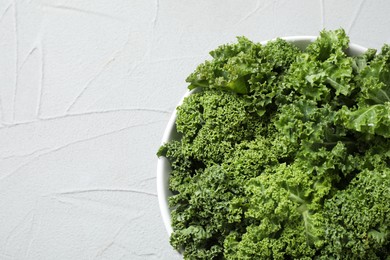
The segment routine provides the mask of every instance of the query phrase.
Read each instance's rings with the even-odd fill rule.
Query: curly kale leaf
[[[311,44],[307,47],[306,51],[317,60],[322,61],[322,62],[328,59],[333,54],[340,50],[343,51],[347,49],[349,44],[349,39],[344,30],[342,29],[332,31],[328,31],[324,30],[320,32],[320,36],[316,40],[315,42]]]
[[[228,237],[226,243],[235,243],[235,250],[225,251],[225,257],[228,259],[283,259],[290,257],[311,257],[315,254],[315,250],[310,246],[317,242],[318,237],[321,236],[322,230],[317,227],[321,221],[321,216],[310,209],[310,198],[315,191],[314,181],[307,175],[294,166],[288,166],[282,164],[279,166],[275,166],[273,170],[269,169],[248,183],[247,195],[250,199],[248,209],[245,214],[246,218],[251,220],[245,234],[240,237],[236,235],[234,241],[232,235]]]
[[[327,232],[325,233],[326,245],[321,252],[325,259],[332,257],[339,259],[383,259],[390,254],[390,209],[389,205],[390,197],[390,171],[388,167],[379,171],[377,170],[371,171],[367,169],[363,170],[354,178],[346,189],[338,191],[332,199],[325,201],[324,208],[325,223]]]
[[[188,151],[193,158],[202,161],[205,165],[221,162],[234,150],[235,145],[245,140],[252,139],[255,133],[256,124],[258,121],[258,116],[247,112],[248,106],[244,99],[237,94],[225,92],[218,90],[211,90],[194,94],[186,98],[183,103],[178,109],[177,120],[177,128],[178,132],[183,134],[182,143],[188,147]]]
[[[279,39],[271,42],[264,46],[260,44],[251,42],[246,37],[238,37],[238,44],[224,45],[209,53],[214,58],[198,66],[196,70],[185,80],[190,83],[189,89],[200,87],[204,89],[216,89],[229,90],[241,94],[252,94],[260,87],[257,82],[269,82],[275,79],[278,74],[286,70],[300,52],[299,49],[283,40]],[[269,90],[266,92],[273,92]]]
[[[360,91],[358,97],[358,103],[356,107],[350,108],[345,107],[339,112],[338,119],[341,122],[349,129],[354,130],[358,132],[367,133],[372,135],[376,134],[386,137],[390,137],[390,83],[390,45],[385,45],[382,49],[381,54],[372,59],[370,63],[362,69],[357,79],[357,83],[360,87]]]
[[[382,104],[386,102],[390,102],[390,45],[384,45],[382,49],[381,53],[372,60],[369,65],[362,69],[358,78],[358,82],[361,87],[361,92],[359,96],[359,106],[369,105]]]
[[[390,137],[390,102],[385,102],[387,103],[374,105],[368,107],[364,107],[353,111],[349,110],[345,107],[339,111],[339,120],[343,122],[346,127],[353,130],[364,133],[381,135],[387,138]]]
[[[224,237],[228,235],[229,230],[241,225],[240,222],[236,223],[233,219],[227,216],[234,214],[235,201],[240,183],[233,181],[223,168],[216,165],[207,168],[203,171],[192,177],[190,182],[180,187],[179,193],[170,197],[169,204],[173,207],[172,214],[172,224],[174,231],[171,237],[171,243],[177,250],[184,246],[184,257],[187,259],[213,259],[218,256],[222,256]]]
[[[256,68],[256,64],[257,54],[261,48],[261,44],[256,44],[243,37],[238,37],[238,44],[224,45],[209,53],[214,58],[198,66],[196,70],[185,80],[190,83],[189,89],[193,89],[197,87],[230,90],[239,93],[244,94],[248,92],[246,81],[244,77],[252,73]]]
[[[297,57],[296,61],[292,63],[286,76],[285,81],[286,89],[293,93],[315,101],[321,103],[329,103],[337,97],[337,99],[351,95],[355,87],[353,80],[354,75],[353,66],[354,59],[346,55],[345,51],[350,41],[343,30],[337,30],[335,31],[322,31],[319,38],[307,47],[303,54]],[[294,97],[286,101],[290,102],[297,97]]]

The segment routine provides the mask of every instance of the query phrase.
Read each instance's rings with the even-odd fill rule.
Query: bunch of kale
[[[254,43],[243,37],[238,38],[238,43],[222,46],[210,53],[213,59],[202,64],[187,78],[191,88],[199,91],[187,97],[179,108],[176,125],[182,139],[167,143],[160,148],[158,155],[165,156],[170,160],[172,168],[169,185],[174,194],[170,199],[173,231],[170,243],[178,250],[182,250],[186,259],[385,259],[390,253],[390,46],[385,45],[379,55],[372,48],[358,58],[347,56],[349,40],[343,30],[322,31],[319,37],[303,51],[280,38],[263,45]]]

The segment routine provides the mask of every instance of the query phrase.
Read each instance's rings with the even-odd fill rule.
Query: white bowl
[[[157,189],[159,205],[164,224],[169,236],[173,231],[171,224],[170,209],[168,205],[168,199],[172,194],[168,187],[169,179],[171,168],[168,160],[164,157],[158,158],[157,171]],[[172,114],[169,121],[164,133],[162,141],[162,144],[166,143],[172,140],[178,140],[179,136],[176,130],[175,122],[176,120],[176,109]],[[302,50],[306,48],[308,44],[314,41],[318,37],[312,36],[293,36],[289,37],[280,37],[288,42],[292,43]],[[350,56],[356,56],[361,54],[365,52],[367,48],[354,44],[350,44],[347,53]],[[179,106],[181,105],[185,97],[189,96],[194,91],[188,91],[181,100],[178,105]],[[269,41],[265,41],[260,44],[265,44]]]

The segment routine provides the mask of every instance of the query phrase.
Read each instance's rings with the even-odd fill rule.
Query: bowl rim
[[[165,168],[164,164],[169,163],[167,158],[161,156],[158,158],[157,169],[157,176],[156,180],[157,186],[157,193],[160,211],[164,224],[169,236],[170,236],[173,231],[171,224],[170,209],[168,203],[168,199],[170,191],[166,189],[164,182],[164,175],[171,175],[164,170]],[[172,132],[176,129],[175,124],[177,116],[177,107],[181,106],[185,98],[192,94],[193,90],[187,91],[176,106],[166,126],[160,146],[170,141],[171,141]],[[166,180],[169,181],[169,178]]]
[[[168,198],[170,195],[170,191],[165,187],[168,187],[168,183],[164,183],[164,180],[169,181],[169,174],[166,170],[165,164],[169,164],[168,159],[163,156],[158,158],[157,167],[157,176],[156,180],[158,201],[161,215],[167,232],[169,237],[173,231],[171,224],[171,218],[170,213],[171,211],[168,204]],[[176,106],[168,122],[164,132],[160,146],[172,140],[172,136],[176,128],[175,124],[177,116],[177,109],[183,102],[185,98],[192,94],[195,90],[190,90],[192,91],[187,91]],[[287,41],[286,42],[307,44],[314,41],[319,36],[288,36],[284,37],[277,37],[270,40],[261,41],[260,43],[263,45],[271,41],[278,39],[283,39]],[[347,50],[352,56],[364,53],[368,48],[362,46],[354,43],[349,43],[349,47]]]

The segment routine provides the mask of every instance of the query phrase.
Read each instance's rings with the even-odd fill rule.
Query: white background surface
[[[223,43],[234,41],[236,35],[244,35],[255,41],[290,35],[318,35],[320,28],[335,29],[343,26],[348,32],[352,42],[368,47],[378,48],[385,42],[390,42],[390,1],[338,0],[305,0],[245,1],[117,0],[70,1],[50,0],[13,1],[0,0],[0,259],[181,259],[170,247],[159,211],[156,194],[155,171],[157,161],[155,155],[170,114],[186,89],[185,78],[198,64],[208,57],[208,52]]]

